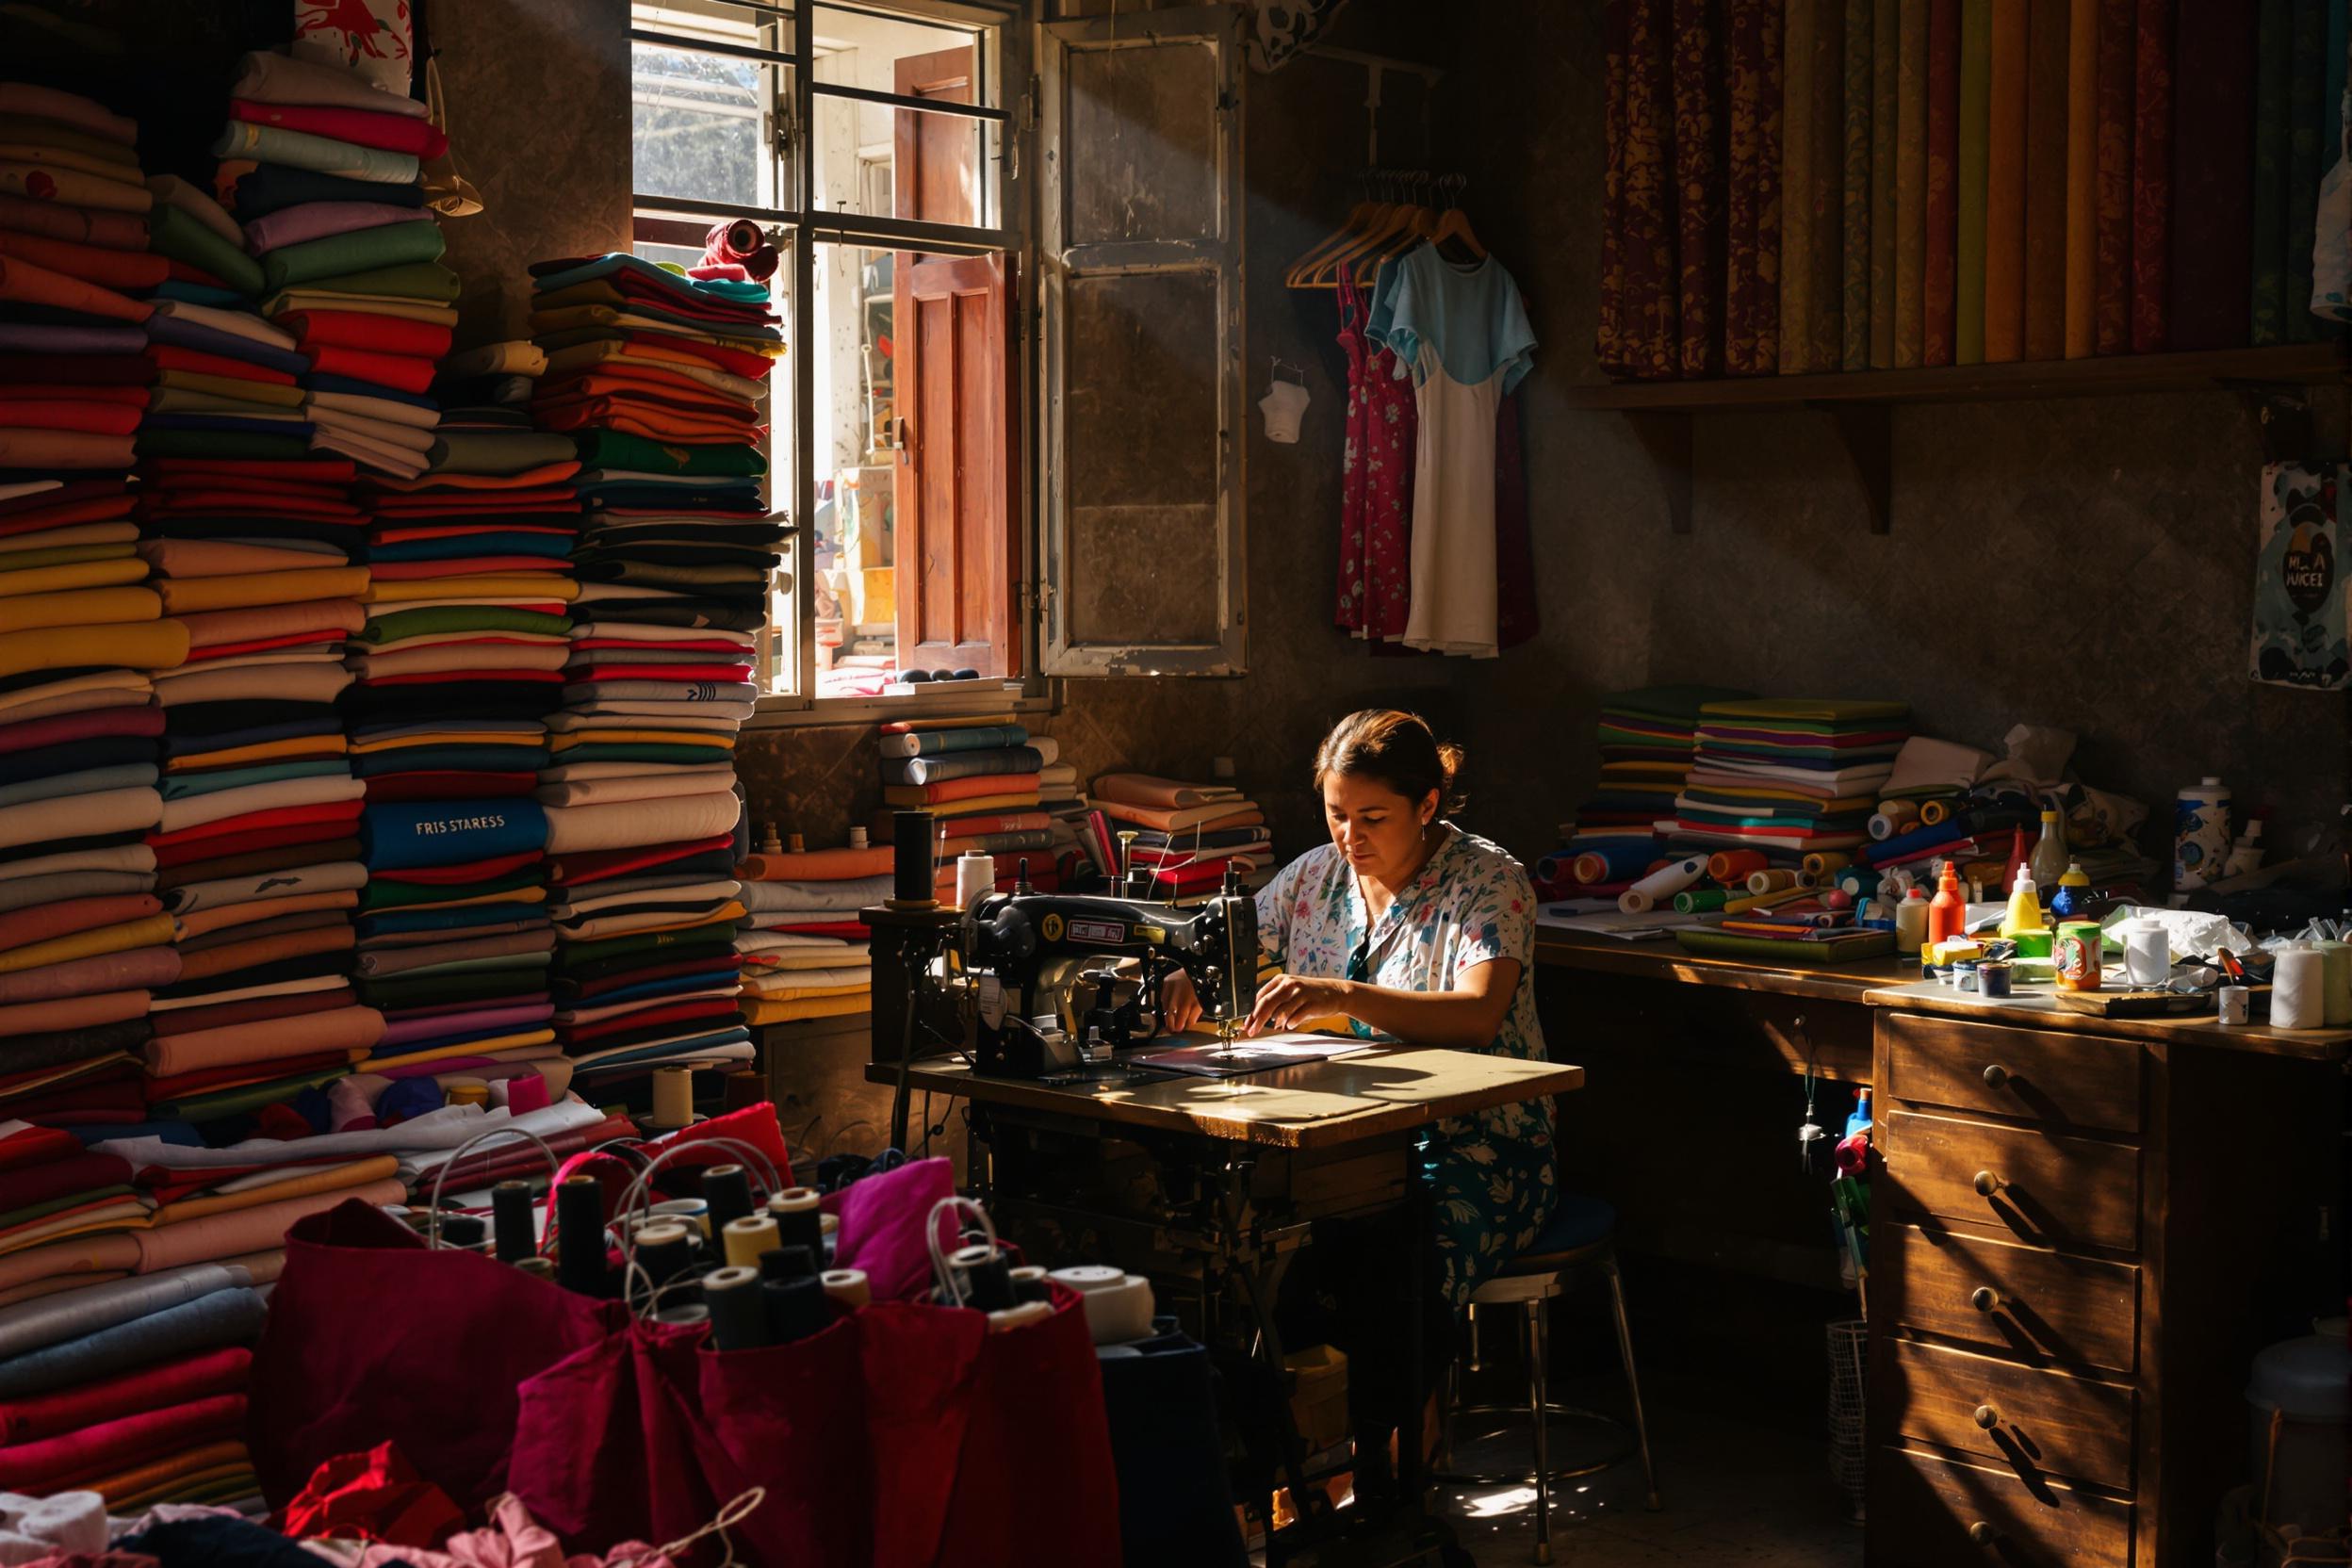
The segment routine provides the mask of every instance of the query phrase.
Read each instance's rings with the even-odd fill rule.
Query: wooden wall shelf
[[[2230,389],[2261,400],[2266,430],[2296,418],[2309,387],[2344,383],[2348,367],[2343,344],[2322,344],[1897,370],[1587,385],[1566,389],[1567,407],[1625,413],[1658,471],[1674,532],[1690,531],[1691,415],[1816,410],[1832,416],[1863,484],[1874,534],[1889,530],[1891,411],[1896,404],[1925,404]],[[2280,444],[2299,456],[2304,433]]]

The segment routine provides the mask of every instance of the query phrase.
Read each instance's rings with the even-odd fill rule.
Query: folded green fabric
[[[449,887],[432,884],[410,884],[372,878],[362,893],[359,908],[370,911],[447,901],[452,892]],[[540,886],[545,878],[536,865],[507,876],[465,884],[465,896],[479,897]]]
[[[319,1070],[248,1086],[153,1104],[150,1113],[157,1117],[192,1122],[203,1122],[252,1112],[270,1103],[290,1100],[305,1088],[320,1087],[351,1073],[349,1066]]]
[[[626,744],[587,744],[560,754],[564,764],[615,761],[695,765],[727,761],[732,755],[732,749],[721,746],[703,747],[652,743]]]
[[[577,455],[577,446],[571,437],[547,432],[438,431],[429,455],[431,472],[508,477],[546,465],[572,461]]]
[[[439,303],[454,303],[462,284],[457,274],[436,261],[416,261],[314,279],[301,286],[302,292],[345,295],[377,295]],[[302,306],[286,299],[286,290],[274,290],[262,302],[262,313],[272,317]]]
[[[488,605],[479,607],[443,606],[386,612],[369,619],[359,635],[360,643],[379,645],[416,636],[482,630],[502,630],[556,635],[567,633],[572,624],[569,617]]]
[[[664,474],[735,476],[757,476],[766,473],[766,460],[756,448],[742,446],[691,446],[664,443],[607,430],[587,433],[579,441],[579,452],[584,466]]]
[[[262,270],[253,258],[183,208],[167,203],[157,203],[147,215],[150,252],[202,270],[243,296],[252,297],[261,293],[265,285]]]
[[[184,431],[143,431],[135,437],[135,452],[139,459],[180,457],[223,460],[299,460],[310,456],[309,441],[302,437],[220,432]]]
[[[247,122],[230,122],[210,149],[216,157],[243,159],[308,170],[343,178],[392,185],[414,185],[420,176],[420,164],[415,155],[366,147],[316,135]]]
[[[302,241],[271,251],[260,263],[267,286],[273,291],[352,273],[439,260],[446,247],[439,222],[428,217]]]

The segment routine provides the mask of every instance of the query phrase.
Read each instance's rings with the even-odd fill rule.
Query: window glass
[[[634,189],[641,194],[694,198],[740,205],[772,204],[777,187],[773,169],[775,66],[727,56],[637,41],[632,43],[632,144]]]

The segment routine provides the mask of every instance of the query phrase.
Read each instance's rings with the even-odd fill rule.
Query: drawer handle
[[[1979,1520],[1968,1526],[1968,1532],[1969,1540],[1980,1546],[1989,1547],[2000,1540],[2000,1531],[1987,1521]]]
[[[1989,1403],[1985,1403],[1975,1408],[1971,1417],[1979,1429],[1991,1430],[2000,1426],[2001,1416],[1997,1407]]]
[[[1996,1089],[2001,1088],[2009,1082],[2010,1076],[2008,1070],[1999,1064],[1990,1064],[1984,1069],[1982,1076],[1984,1083],[1990,1087]]]
[[[1989,1199],[2001,1190],[2007,1184],[1996,1173],[1989,1170],[1979,1170],[1973,1177],[1973,1188],[1979,1195]]]
[[[1979,1286],[1970,1294],[1970,1303],[1978,1312],[1988,1314],[1996,1310],[2001,1303],[2001,1297],[1989,1286]]]

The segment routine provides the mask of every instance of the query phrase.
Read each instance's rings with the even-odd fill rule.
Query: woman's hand
[[[1182,1033],[1198,1023],[1204,1014],[1188,973],[1172,964],[1160,979],[1160,1001],[1165,1028],[1170,1033]]]
[[[1349,981],[1282,974],[1273,979],[1262,989],[1243,1032],[1250,1036],[1295,1029],[1309,1021],[1348,1012]]]

